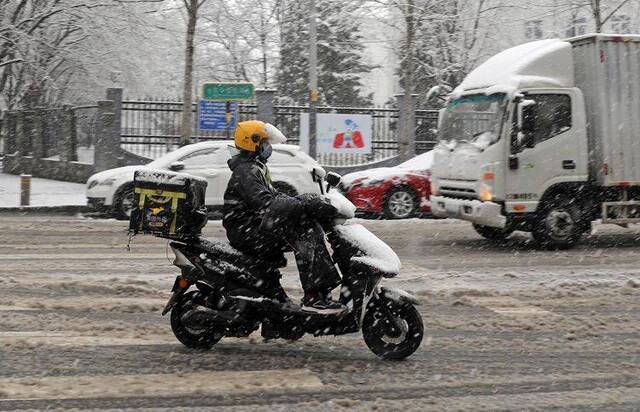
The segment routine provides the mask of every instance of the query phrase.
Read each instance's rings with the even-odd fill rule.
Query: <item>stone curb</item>
[[[84,205],[73,205],[69,206],[50,206],[16,207],[0,207],[0,214],[18,214],[22,215],[29,214],[52,214],[71,215],[79,213],[84,213],[94,211],[92,207]]]

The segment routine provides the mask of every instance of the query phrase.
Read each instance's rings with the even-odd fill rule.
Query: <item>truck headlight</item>
[[[479,191],[478,196],[481,201],[493,201],[493,195],[495,179],[495,173],[492,171],[487,171],[482,174],[482,179],[479,187]]]
[[[438,186],[436,182],[432,179],[430,182],[430,188],[431,196],[437,196],[439,193]]]
[[[487,185],[483,182],[480,186],[479,195],[479,200],[484,201],[492,201],[493,197],[492,188]]]

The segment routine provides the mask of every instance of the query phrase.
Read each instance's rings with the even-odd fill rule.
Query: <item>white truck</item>
[[[494,56],[471,72],[449,96],[439,119],[439,142],[435,149],[432,170],[431,212],[436,216],[469,220],[482,237],[494,240],[504,239],[515,230],[529,231],[539,243],[552,248],[567,248],[578,242],[582,234],[589,231],[593,220],[623,225],[640,222],[640,35],[615,35],[593,34],[564,40],[556,39],[531,42],[508,49]]]

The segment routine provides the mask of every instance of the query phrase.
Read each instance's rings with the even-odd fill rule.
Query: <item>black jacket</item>
[[[228,162],[232,175],[228,183],[224,196],[223,219],[223,225],[227,231],[227,235],[232,245],[241,246],[245,238],[255,236],[261,223],[263,213],[278,193],[271,183],[267,166],[251,155],[242,153],[232,157]]]
[[[286,243],[284,238],[290,238],[294,233],[285,229],[295,227],[303,209],[302,201],[279,192],[272,186],[268,167],[252,154],[240,153],[228,161],[232,174],[224,195],[223,222],[231,245],[245,252],[256,255],[265,254],[270,254],[272,248],[281,249]],[[266,211],[269,216],[267,225],[262,222]]]

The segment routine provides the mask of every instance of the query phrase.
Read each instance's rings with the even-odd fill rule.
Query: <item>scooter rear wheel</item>
[[[203,298],[200,292],[194,290],[183,295],[173,308],[171,312],[171,327],[174,334],[179,341],[188,348],[197,349],[210,349],[214,345],[224,336],[224,332],[212,327],[197,329],[190,328],[183,324],[181,319],[183,315],[194,306],[199,304],[203,304]]]
[[[423,322],[419,312],[412,304],[396,302],[382,296],[366,313],[362,324],[363,338],[370,350],[382,359],[391,360],[403,360],[415,352],[422,341],[424,330]],[[396,330],[394,324],[400,325],[400,330]],[[395,322],[389,319],[390,315],[394,318]]]

